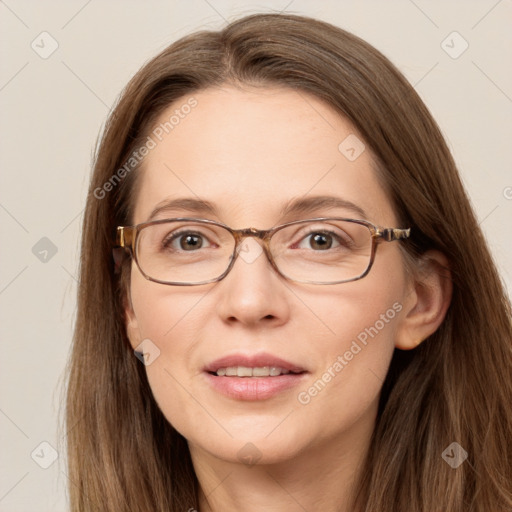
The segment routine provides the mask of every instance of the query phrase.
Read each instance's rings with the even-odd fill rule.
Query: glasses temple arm
[[[115,246],[112,250],[112,254],[114,262],[114,269],[116,275],[120,272],[122,265],[127,258],[129,253],[131,253],[133,236],[133,232],[132,228],[128,227],[118,226],[116,232],[115,242]]]
[[[386,228],[382,229],[378,228],[375,234],[376,236],[382,238],[386,241],[391,241],[403,239],[407,239],[410,235],[410,228],[405,229],[395,228]]]

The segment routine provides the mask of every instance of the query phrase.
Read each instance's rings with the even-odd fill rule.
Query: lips
[[[220,369],[234,367],[259,368],[266,367],[273,368],[280,368],[291,373],[302,373],[308,371],[296,364],[269,354],[262,353],[253,355],[233,354],[216,360],[206,365],[204,371],[215,374]]]
[[[268,354],[263,353],[249,356],[241,354],[235,354],[218,359],[206,365],[203,374],[213,390],[231,399],[242,401],[257,401],[266,400],[297,387],[302,383],[309,371],[297,364]]]

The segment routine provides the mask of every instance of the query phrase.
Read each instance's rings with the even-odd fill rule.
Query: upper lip
[[[220,368],[224,368],[240,366],[251,368],[258,367],[277,367],[294,372],[305,372],[306,370],[298,365],[267,353],[260,353],[258,354],[249,355],[243,354],[234,354],[222,357],[206,365],[203,371],[216,373]]]

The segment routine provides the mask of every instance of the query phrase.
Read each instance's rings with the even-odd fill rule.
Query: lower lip
[[[295,374],[288,374],[272,377],[230,377],[213,375],[209,373],[205,373],[209,383],[217,392],[234,399],[249,401],[255,401],[268,399],[284,391],[292,388],[298,385],[304,378],[307,373]]]

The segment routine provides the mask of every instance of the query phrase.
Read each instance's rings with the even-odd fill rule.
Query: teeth
[[[258,377],[265,376],[269,376],[270,374],[270,370],[268,366],[266,367],[257,367],[252,369],[252,376]]]
[[[279,367],[255,367],[253,368],[249,367],[238,366],[234,367],[221,368],[215,373],[219,376],[227,376],[250,377],[261,377],[274,376],[285,375],[290,373],[290,371]]]

